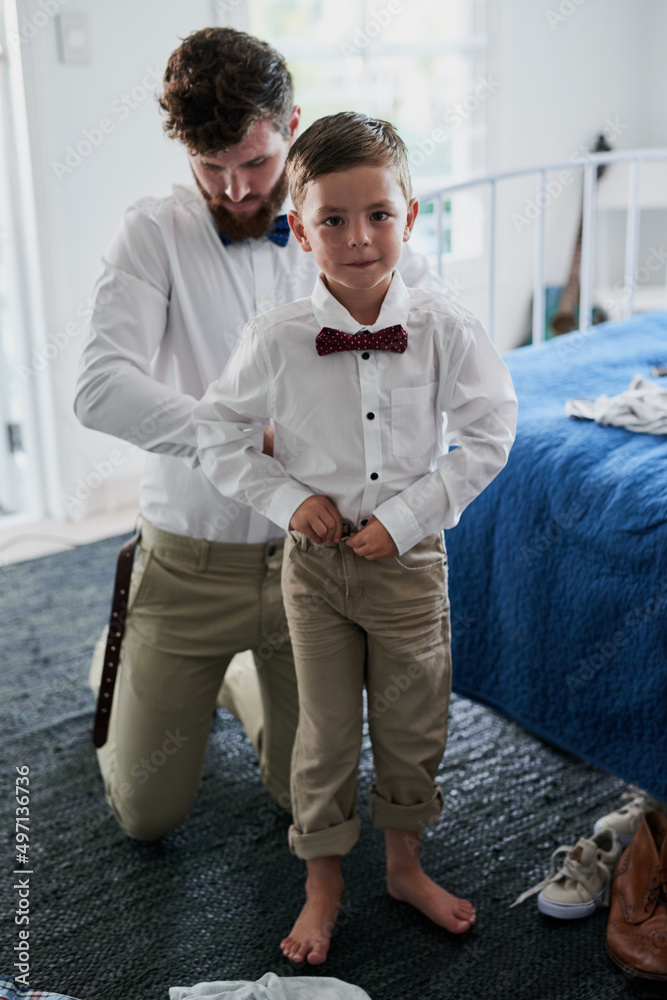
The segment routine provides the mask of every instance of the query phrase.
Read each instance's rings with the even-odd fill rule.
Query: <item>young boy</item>
[[[359,114],[343,113],[318,120],[292,145],[287,164],[294,210],[288,214],[291,230],[305,252],[312,252],[322,272],[311,297],[268,312],[247,324],[223,376],[211,386],[197,408],[199,455],[203,470],[222,494],[252,506],[289,531],[283,565],[283,593],[297,670],[300,716],[292,760],[292,851],[307,862],[306,902],[290,934],[280,943],[284,954],[295,961],[324,962],[344,886],[339,859],[357,842],[356,788],[362,729],[362,690],[366,685],[376,778],[370,791],[371,819],[385,832],[388,891],[452,932],[463,933],[476,921],[473,906],[437,885],[420,869],[419,832],[438,820],[444,798],[434,779],[445,749],[450,683],[449,611],[442,529],[455,526],[462,512],[504,466],[515,433],[516,401],[509,373],[474,316],[442,297],[407,288],[394,268],[417,215],[418,203],[412,196],[405,146],[390,125]],[[262,452],[263,428],[271,418],[275,427],[273,458]]]

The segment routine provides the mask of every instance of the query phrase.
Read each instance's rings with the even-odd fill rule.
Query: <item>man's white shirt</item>
[[[311,254],[304,254],[292,236],[283,248],[266,239],[223,245],[204,200],[195,188],[176,186],[167,198],[144,198],[127,211],[103,260],[103,270],[96,287],[88,341],[83,352],[75,404],[76,413],[85,425],[128,441],[147,451],[140,498],[141,513],[160,529],[195,538],[236,543],[262,542],[282,535],[281,527],[252,509],[222,498],[196,463],[196,436],[192,410],[211,381],[224,369],[243,327],[252,316],[310,294],[318,271]],[[406,252],[400,266],[408,284],[438,289],[438,279],[429,272],[424,258]]]
[[[200,461],[207,476],[222,494],[253,507],[286,530],[296,508],[313,493],[331,498],[343,518],[360,528],[373,513],[388,530],[402,554],[427,535],[455,525],[469,502],[476,497],[504,466],[514,437],[517,405],[510,374],[477,319],[440,295],[406,287],[399,274],[395,273],[375,324],[361,326],[329,292],[320,276],[311,297],[286,305],[247,323],[228,365],[195,409]],[[371,333],[400,323],[408,333],[405,353],[354,350],[318,356],[315,337],[323,326],[353,334],[366,330]],[[275,424],[274,458],[262,453],[261,429],[271,417]]]

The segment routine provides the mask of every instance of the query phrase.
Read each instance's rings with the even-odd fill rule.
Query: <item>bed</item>
[[[624,320],[592,326],[596,185],[598,164],[621,160],[630,163],[624,273],[637,274],[640,161],[667,155],[667,150],[597,154],[583,163],[580,330],[545,341],[544,216],[536,225],[533,306],[533,344],[506,353],[519,401],[518,435],[505,470],[465,512],[458,526],[445,534],[450,566],[454,691],[489,706],[540,737],[667,801],[667,437],[575,420],[564,413],[567,398],[614,395],[627,389],[634,374],[650,377],[653,365],[667,365],[667,311],[633,315],[633,287],[626,296]],[[501,245],[494,215],[496,185],[509,174],[472,182],[491,185],[491,212],[489,266],[491,329],[493,325],[495,245]],[[449,194],[467,185],[457,185],[434,193],[435,216],[440,219]],[[539,186],[562,164],[534,169]],[[443,237],[438,239],[438,260],[442,266]]]
[[[667,438],[573,419],[565,415],[566,398],[617,394],[627,388],[634,373],[649,376],[653,365],[667,363],[667,313],[653,313],[575,333],[535,346],[521,348],[506,355],[520,403],[517,436],[507,467],[447,534],[452,612],[454,690],[501,712],[538,735],[667,801]]]

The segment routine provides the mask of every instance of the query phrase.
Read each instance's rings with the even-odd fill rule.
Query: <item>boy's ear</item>
[[[293,209],[288,211],[287,216],[290,227],[298,243],[305,252],[311,252],[312,248],[310,244],[302,223],[297,212]]]
[[[409,240],[419,209],[419,203],[416,198],[412,198],[409,203],[408,208],[405,228],[403,236],[403,241],[406,242]]]

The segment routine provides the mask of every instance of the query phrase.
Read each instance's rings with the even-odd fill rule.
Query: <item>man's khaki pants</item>
[[[445,749],[451,679],[451,668],[446,559],[441,536],[429,536],[401,557],[371,561],[358,557],[346,543],[316,545],[299,532],[288,533],[283,566],[283,595],[292,639],[299,690],[300,715],[292,762],[292,799],[294,822],[289,834],[292,852],[305,859],[345,854],[358,840],[360,826],[356,811],[357,775],[362,733],[364,684],[367,690],[369,723],[376,777],[370,791],[370,817],[377,828],[416,831],[437,822],[443,805],[442,791],[434,780]]]
[[[107,742],[97,753],[108,800],[121,826],[129,835],[146,840],[156,839],[183,823],[194,803],[216,700],[228,664],[238,652],[252,649],[260,688],[264,723],[248,725],[258,744],[262,782],[283,807],[289,809],[289,781],[290,759],[298,715],[298,699],[292,654],[280,591],[283,542],[244,544],[211,543],[162,531],[143,520],[141,545],[135,557],[125,629]],[[91,671],[91,685],[99,682],[105,635],[98,644]],[[244,688],[243,677],[236,686]]]

